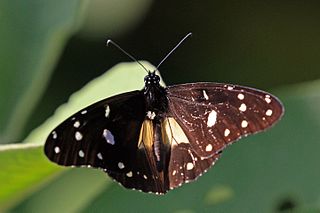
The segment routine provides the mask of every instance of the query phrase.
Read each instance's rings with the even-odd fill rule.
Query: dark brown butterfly
[[[234,85],[208,82],[183,84],[164,87],[160,85],[160,77],[150,70],[144,80],[146,86],[142,89],[114,96],[95,103],[76,113],[53,130],[47,139],[45,146],[45,153],[50,160],[60,165],[69,166],[85,166],[103,169],[112,178],[127,188],[162,194],[183,184],[194,180],[209,169],[221,155],[222,150],[242,137],[265,130],[275,124],[282,117],[284,110],[282,104],[277,98],[266,92],[246,87]],[[186,38],[188,34],[176,47]]]

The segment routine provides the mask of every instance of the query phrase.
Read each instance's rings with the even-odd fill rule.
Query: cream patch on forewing
[[[171,117],[166,117],[168,118],[165,118],[162,124],[162,131],[164,131],[167,138],[166,137],[165,142],[169,142],[169,144],[178,145],[176,144],[185,143],[189,143],[189,141],[186,135],[180,126],[176,121],[175,119]]]
[[[213,110],[209,113],[207,121],[207,126],[210,127],[214,126],[216,122],[217,118],[217,112],[214,110]]]

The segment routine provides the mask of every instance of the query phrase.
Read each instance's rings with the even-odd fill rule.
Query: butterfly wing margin
[[[246,87],[235,85],[216,83],[195,83],[176,85],[167,87],[167,92],[169,103],[170,112],[180,125],[183,130],[188,133],[190,145],[197,154],[203,158],[207,158],[222,150],[228,145],[244,136],[262,131],[274,125],[283,115],[284,109],[281,103],[275,96],[263,91]]]

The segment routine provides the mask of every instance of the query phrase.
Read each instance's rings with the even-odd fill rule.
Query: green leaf
[[[47,159],[44,158],[43,154],[43,148],[38,145],[30,144],[19,144],[15,145],[1,145],[0,148],[0,194],[0,210],[11,205],[16,202],[32,192],[29,190],[34,190],[34,186],[39,186],[39,183],[43,183],[46,177],[51,174],[60,171],[61,169],[49,163]]]
[[[0,5],[0,57],[1,61],[0,66],[1,73],[0,80],[0,142],[5,143],[16,141],[20,139],[23,128],[28,117],[44,90],[47,84],[54,66],[64,46],[66,41],[79,25],[80,18],[82,14],[83,6],[82,1],[73,0],[67,1],[38,1],[34,0],[24,1],[1,0]]]

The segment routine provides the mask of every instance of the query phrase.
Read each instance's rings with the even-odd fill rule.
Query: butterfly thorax
[[[168,101],[166,96],[166,92],[165,88],[160,85],[160,77],[154,72],[156,71],[152,72],[149,71],[148,75],[146,76],[144,80],[145,84],[144,91],[145,100],[146,108],[146,116],[151,120],[156,119],[160,121],[166,111],[167,111]]]

